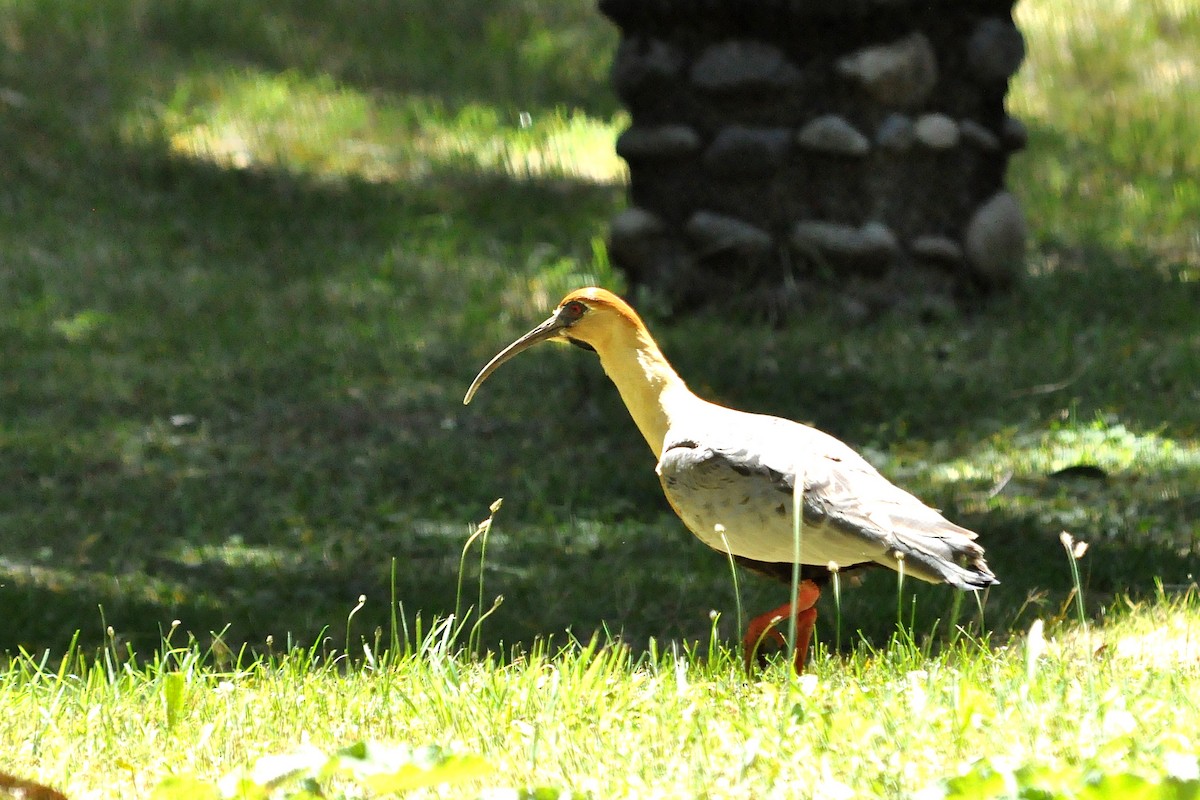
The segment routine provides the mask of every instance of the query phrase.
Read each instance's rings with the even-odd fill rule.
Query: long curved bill
[[[465,395],[463,401],[464,406],[469,404],[479,387],[500,365],[509,360],[524,350],[540,342],[555,338],[564,326],[557,313],[522,336],[502,350],[485,365],[472,382]]]

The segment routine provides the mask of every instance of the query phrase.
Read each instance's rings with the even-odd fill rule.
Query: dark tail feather
[[[975,590],[998,584],[998,580],[985,561],[983,548],[967,537],[971,533],[965,529],[959,529],[968,534],[956,536],[954,540],[926,535],[910,536],[898,535],[897,539],[904,548],[897,551],[903,555],[905,573],[929,582],[949,584],[963,590]],[[887,565],[898,570],[899,565]]]

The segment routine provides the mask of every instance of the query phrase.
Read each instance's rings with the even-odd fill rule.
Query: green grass
[[[1200,112],[1190,100],[1200,86],[1200,70],[1192,46],[1200,24],[1195,4],[1186,0],[1153,0],[1147,3],[1085,1],[1066,14],[1047,3],[1018,3],[1016,18],[1026,35],[1030,56],[1014,86],[1010,106],[1017,116],[1033,123],[1030,153],[1016,162],[1014,177],[1026,208],[1037,220],[1035,230],[1042,241],[1075,248],[1125,251],[1140,262],[1155,256],[1184,269],[1184,280],[1196,281],[1200,247],[1193,219],[1200,202],[1200,153],[1183,145],[1200,124]]]
[[[966,640],[932,658],[901,640],[875,653],[862,648],[850,657],[818,657],[805,675],[792,683],[779,663],[761,680],[747,681],[736,657],[723,647],[695,652],[633,654],[625,647],[570,646],[556,652],[542,648],[504,664],[456,657],[434,630],[419,649],[371,658],[354,670],[318,651],[298,651],[223,669],[192,647],[164,647],[162,660],[136,664],[110,649],[96,663],[80,658],[58,671],[33,659],[19,659],[0,680],[5,706],[6,768],[114,796],[142,795],[163,781],[177,792],[187,779],[212,784],[226,774],[264,782],[285,772],[277,762],[255,764],[263,757],[297,753],[287,764],[302,773],[278,791],[299,791],[303,774],[319,773],[331,754],[354,743],[432,744],[459,759],[432,777],[455,779],[457,769],[479,776],[453,784],[440,795],[475,797],[482,787],[569,790],[588,796],[857,796],[996,797],[1000,794],[955,789],[991,771],[1012,773],[1036,765],[1037,775],[1019,775],[1026,784],[1065,787],[1041,797],[1072,798],[1088,779],[1137,776],[1152,782],[1191,769],[1191,794],[1144,796],[1196,796],[1196,719],[1200,675],[1195,668],[1200,621],[1194,594],[1184,599],[1159,598],[1120,613],[1121,619],[1086,638],[1059,629],[996,649]],[[384,796],[345,768],[320,783],[329,797]]]
[[[931,321],[898,314],[855,323],[831,303],[775,328],[756,322],[665,318],[646,306],[654,332],[693,390],[731,405],[812,422],[862,449],[891,476],[980,533],[1002,584],[988,595],[982,626],[968,599],[958,617],[985,648],[947,636],[954,596],[940,587],[905,587],[900,614],[910,629],[896,645],[896,580],[883,572],[843,587],[840,614],[824,599],[817,638],[842,653],[816,662],[816,679],[798,717],[781,673],[748,684],[732,665],[739,607],[726,561],[694,542],[661,499],[650,454],[593,358],[546,347],[503,367],[468,409],[461,395],[484,360],[582,283],[624,288],[599,243],[625,192],[611,138],[626,124],[605,77],[616,35],[586,2],[304,3],[0,1],[0,494],[0,648],[12,661],[3,676],[2,768],[105,797],[108,784],[146,790],[171,771],[208,779],[309,738],[327,754],[357,741],[436,745],[483,757],[514,784],[610,793],[757,794],[769,783],[833,781],[873,794],[909,793],[995,755],[999,773],[1041,760],[1068,776],[1111,759],[1112,769],[1155,776],[1194,744],[1184,724],[1195,679],[1193,582],[1200,556],[1200,238],[1197,6],[1188,2],[1019,4],[1030,53],[1008,102],[1032,133],[1009,173],[1034,232],[1028,280],[986,307]],[[1073,581],[1057,537],[1064,528],[1091,547],[1079,565],[1087,608],[1107,649],[1093,660],[1065,627]],[[417,626],[504,597],[478,629],[473,608],[457,638],[493,656],[399,654],[423,642]],[[1005,700],[1029,681],[1018,633],[1045,619],[1059,648],[1021,701]],[[153,709],[177,660],[187,659],[184,713],[173,726]],[[742,576],[740,605],[748,614],[780,603],[781,588]],[[462,546],[498,496],[504,498],[482,558]],[[979,694],[979,728],[955,733],[958,691]],[[927,717],[907,714],[912,671],[926,671]],[[592,640],[615,642],[598,656],[537,643]],[[165,668],[152,656],[169,630],[175,644],[194,638]],[[1099,724],[1120,703],[1137,721],[1133,733]],[[126,663],[111,672],[82,666],[97,652]],[[932,725],[908,767],[895,754]],[[56,672],[77,632],[80,658]],[[686,653],[687,685],[677,682],[674,653]],[[760,755],[742,770],[754,734]]]

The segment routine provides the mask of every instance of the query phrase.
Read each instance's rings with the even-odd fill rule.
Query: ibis
[[[998,582],[986,562],[975,533],[956,524],[886,478],[847,444],[810,426],[777,417],[735,410],[695,396],[668,362],[642,320],[630,305],[606,289],[591,287],[569,292],[549,318],[503,349],[482,368],[466,392],[463,404],[469,404],[482,383],[503,363],[541,341],[568,342],[595,352],[657,460],[656,471],[668,502],[687,528],[704,544],[731,557],[745,568],[791,584],[795,563],[802,565],[795,599],[750,621],[741,640],[747,669],[756,661],[764,641],[781,648],[786,641],[777,623],[795,616],[794,669],[802,671],[816,616],[815,602],[833,574],[878,564],[931,583],[945,583],[963,590],[982,589]],[[801,508],[802,537],[794,536],[793,508]]]

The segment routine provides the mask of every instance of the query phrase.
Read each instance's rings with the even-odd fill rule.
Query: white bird
[[[780,418],[734,410],[696,397],[673,369],[635,311],[612,292],[594,287],[570,292],[548,319],[498,353],[477,375],[463,399],[468,404],[481,384],[504,362],[540,341],[566,341],[595,352],[658,461],[656,470],[667,499],[689,530],[710,548],[732,555],[744,567],[790,583],[795,559],[792,507],[797,475],[802,483],[803,531],[801,559],[804,574],[795,601],[754,618],[742,639],[747,668],[753,664],[764,638],[783,646],[783,636],[774,625],[791,614],[796,616],[795,669],[802,670],[816,615],[814,605],[833,568],[841,572],[876,563],[926,581],[973,591],[997,583],[973,532],[957,525],[888,480],[845,443],[812,427]]]

